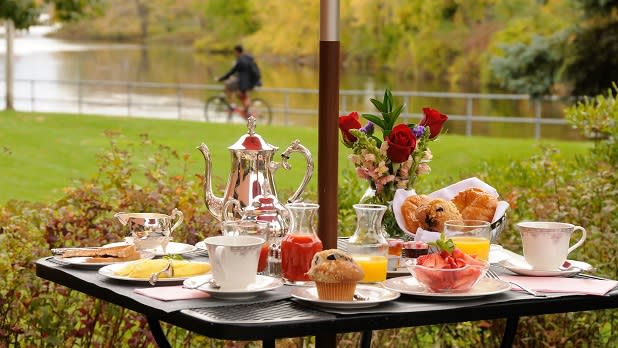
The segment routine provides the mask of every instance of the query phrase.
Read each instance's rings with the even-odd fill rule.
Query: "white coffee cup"
[[[215,282],[219,285],[221,290],[245,290],[248,286],[256,281],[256,276],[260,252],[261,248],[264,243],[264,239],[251,236],[216,236],[207,238],[204,241],[207,247],[212,268],[212,274]]]
[[[568,223],[552,222],[542,222],[532,221],[530,222],[521,222],[516,225],[521,235],[523,246],[523,252],[526,262],[536,270],[546,270],[551,271],[558,270],[567,258],[568,254],[583,244],[587,235],[586,231],[583,227],[573,225]],[[582,230],[582,237],[573,245],[569,247],[570,239],[572,233],[577,230]]]

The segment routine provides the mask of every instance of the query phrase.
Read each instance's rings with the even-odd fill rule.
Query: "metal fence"
[[[16,109],[24,111],[55,112],[153,118],[171,118],[187,120],[215,122],[229,122],[228,118],[208,119],[204,117],[204,104],[208,97],[222,93],[222,85],[156,83],[116,81],[15,79],[14,102]],[[566,126],[562,112],[566,101],[554,96],[531,99],[528,95],[398,91],[393,91],[393,95],[407,105],[401,117],[411,122],[420,119],[422,106],[430,105],[449,115],[450,121],[459,124],[459,133],[468,135],[477,134],[475,127],[480,124],[502,123],[508,125],[522,124],[533,128],[533,136],[538,139],[542,136],[542,126],[551,125]],[[298,88],[260,88],[250,94],[268,101],[273,111],[273,123],[285,125],[317,125],[318,90]],[[368,99],[372,97],[381,98],[383,91],[365,90],[340,90],[341,115],[352,110],[362,112],[375,112]],[[4,83],[0,89],[4,96]]]

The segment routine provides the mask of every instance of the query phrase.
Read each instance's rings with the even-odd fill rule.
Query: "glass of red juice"
[[[313,257],[317,252],[322,251],[323,246],[321,241],[316,234],[314,221],[319,205],[312,203],[292,203],[285,206],[291,213],[291,225],[287,233],[281,241],[281,259],[282,275],[285,280],[289,282],[297,282],[310,281],[306,273],[310,268]]]
[[[253,220],[236,220],[232,221],[224,221],[222,224],[222,235],[235,236],[248,235],[262,238],[265,241],[261,248],[257,272],[261,273],[265,272],[267,264],[268,255],[270,240],[270,232],[269,223],[265,221]]]

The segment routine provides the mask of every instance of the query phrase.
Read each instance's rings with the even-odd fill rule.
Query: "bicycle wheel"
[[[250,104],[249,111],[256,119],[258,123],[271,125],[272,121],[272,113],[270,105],[264,100],[260,98],[254,98]]]
[[[231,108],[224,97],[218,96],[213,96],[206,101],[204,109],[204,116],[206,121],[226,121],[229,119],[231,112]]]

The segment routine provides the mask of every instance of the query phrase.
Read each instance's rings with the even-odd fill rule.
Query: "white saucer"
[[[567,260],[572,265],[570,268],[562,270],[559,269],[555,270],[535,270],[523,259],[508,259],[499,262],[499,265],[514,273],[521,275],[530,276],[555,277],[564,277],[574,275],[584,271],[589,271],[594,269],[590,264],[581,261]]]
[[[473,287],[468,292],[448,293],[437,293],[426,290],[423,285],[418,282],[413,276],[407,277],[399,277],[388,279],[382,283],[385,288],[405,294],[414,296],[439,300],[465,300],[502,293],[511,290],[511,285],[507,282],[500,280],[488,278],[483,278]]]
[[[273,290],[284,285],[282,279],[260,275],[256,275],[256,282],[248,286],[246,290],[224,290],[212,287],[208,282],[212,278],[212,274],[208,274],[206,275],[193,277],[186,279],[183,283],[184,286],[192,288],[199,284],[203,284],[196,289],[209,293],[213,297],[222,299],[239,300],[251,299],[266,291]]]
[[[156,256],[173,255],[179,255],[189,253],[194,251],[198,249],[196,246],[184,243],[170,242],[166,245],[166,250],[165,254],[160,246],[156,248],[150,249],[144,249],[147,251],[153,252]],[[118,242],[112,243],[105,245],[106,247],[113,246],[126,245],[129,243],[122,241],[124,242]]]
[[[127,262],[114,264],[102,267],[98,271],[98,273],[108,278],[119,280],[145,282],[149,281],[149,278],[137,278],[125,276],[120,276],[115,273],[128,263],[134,262]],[[187,277],[158,278],[157,283],[161,283],[178,282],[183,281],[191,277],[196,277],[194,276],[185,276]]]
[[[91,262],[87,261],[92,257],[76,257],[64,258],[60,255],[56,255],[53,257],[54,261],[68,265],[84,268],[98,268],[109,265],[123,263],[128,261],[106,262]],[[151,259],[155,257],[154,253],[147,251],[140,251],[140,259]],[[110,260],[114,260],[111,257]]]
[[[357,285],[355,293],[368,299],[365,300],[339,301],[320,300],[318,296],[316,287],[306,288],[296,288],[291,292],[291,296],[300,300],[312,303],[318,306],[343,309],[364,308],[376,306],[381,303],[393,300],[399,298],[400,294],[398,292],[374,286],[362,285]]]

